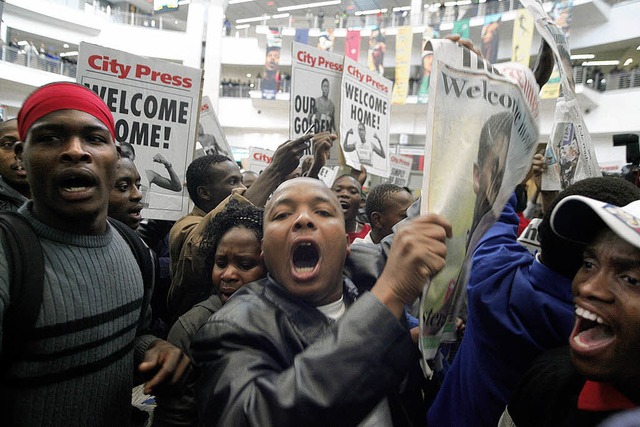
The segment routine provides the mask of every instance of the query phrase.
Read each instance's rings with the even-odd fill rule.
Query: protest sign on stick
[[[86,86],[100,96],[110,109],[115,119],[116,139],[122,148],[123,154],[132,158],[141,175],[144,209],[141,214],[146,218],[176,220],[188,213],[189,199],[186,189],[183,185],[186,168],[193,158],[201,87],[201,70],[165,61],[147,58],[100,46],[82,42],[80,46],[78,62],[77,82]]]
[[[400,155],[394,154],[390,154],[390,173],[389,178],[387,182],[393,184],[403,187],[408,186],[409,179],[413,162],[413,158],[409,156]]]
[[[292,49],[292,88],[290,108],[290,139],[296,139],[302,136],[310,129],[312,133],[329,132],[336,133],[339,128],[337,121],[340,116],[340,86],[342,75],[344,56],[294,42]],[[327,165],[332,166],[340,163],[340,151],[338,144],[334,144],[329,154]],[[311,146],[306,154],[312,154],[314,146]]]
[[[348,58],[345,58],[342,85],[340,134],[342,150],[348,165],[358,170],[364,165],[369,173],[387,178],[389,173],[388,161],[389,145],[388,140],[391,103],[391,82],[387,79]]]
[[[464,298],[468,261],[479,238],[495,221],[516,185],[522,181],[530,168],[538,141],[539,90],[532,72],[520,64],[511,63],[492,65],[466,48],[448,40],[432,40],[433,62],[430,82],[421,211],[442,214],[453,224],[453,237],[447,241],[447,265],[425,288],[421,301],[419,346],[423,354],[423,367],[428,375],[432,371],[427,362],[434,359],[441,344],[456,341],[455,319],[461,311]]]

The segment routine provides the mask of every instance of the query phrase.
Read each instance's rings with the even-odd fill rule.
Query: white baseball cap
[[[632,202],[624,207],[620,207],[579,195],[574,195],[565,198],[557,204],[551,215],[551,226],[554,232],[564,238],[581,243],[589,243],[594,237],[604,224],[620,237],[635,247],[640,248],[640,200]]]

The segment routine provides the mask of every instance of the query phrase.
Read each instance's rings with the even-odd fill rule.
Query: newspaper
[[[368,173],[386,178],[389,174],[389,133],[391,106],[391,91],[392,85],[390,81],[349,58],[345,58],[341,95],[340,135],[342,151],[346,160],[346,164],[358,170],[365,166]]]
[[[421,212],[431,212],[443,215],[453,224],[453,237],[447,241],[447,265],[424,290],[420,306],[420,333],[419,346],[423,355],[423,368],[428,376],[432,372],[427,363],[435,358],[442,343],[456,342],[455,319],[462,309],[465,293],[468,260],[475,245],[484,232],[495,222],[515,187],[527,175],[538,142],[539,90],[532,72],[521,64],[511,63],[492,65],[468,49],[449,40],[431,40],[427,49],[433,51],[432,73],[430,81],[424,171],[422,189]]]
[[[271,163],[273,156],[275,152],[271,150],[266,149],[257,147],[249,147],[249,156],[243,164],[244,169],[255,173],[259,175],[263,172],[266,167]]]
[[[557,98],[554,119],[545,155],[547,168],[542,177],[542,190],[549,191],[559,191],[576,182],[589,177],[597,177],[601,176],[594,149],[575,92],[575,87],[568,43],[565,33],[549,16],[544,10],[542,4],[535,0],[521,0],[522,5],[532,14],[536,28],[552,49],[560,76],[561,86],[561,96]]]
[[[142,178],[143,218],[177,220],[189,212],[189,198],[184,183],[186,169],[194,156],[194,143],[196,138],[198,110],[200,106],[201,70],[162,60],[147,58],[102,46],[81,42],[77,70],[77,82],[86,86],[98,94],[112,111],[115,121],[116,139],[122,148],[123,154],[133,159]]]
[[[387,181],[389,183],[404,187],[408,186],[413,162],[413,157],[390,153],[390,175]]]
[[[289,119],[290,139],[296,139],[302,136],[308,131],[315,133],[327,131],[334,133],[339,129],[340,107],[340,87],[342,75],[344,56],[302,44],[294,42],[292,48],[292,60],[291,83],[292,88]],[[330,151],[326,166],[334,166],[344,162],[340,161],[341,152],[338,144],[334,144]],[[310,146],[306,154],[314,153],[314,147]]]
[[[201,104],[197,138],[196,151],[196,157],[212,154],[221,154],[226,156],[233,160],[233,156],[231,148],[228,143],[226,137],[217,117],[210,100],[208,96],[203,96]]]

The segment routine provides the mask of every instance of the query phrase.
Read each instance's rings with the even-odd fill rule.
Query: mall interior
[[[148,57],[170,61],[204,70],[203,94],[211,99],[236,161],[247,155],[249,147],[275,148],[289,137],[291,46],[297,29],[308,29],[309,44],[315,45],[328,29],[334,34],[333,51],[344,55],[347,30],[358,29],[361,35],[360,61],[366,63],[369,35],[379,27],[386,33],[386,52],[384,56],[384,76],[395,79],[395,36],[399,27],[411,25],[413,34],[409,94],[404,105],[392,105],[389,138],[391,152],[415,157],[409,188],[418,189],[422,178],[420,157],[424,154],[427,104],[417,103],[417,77],[420,72],[423,34],[426,28],[437,28],[442,38],[452,33],[455,21],[469,18],[469,39],[478,44],[485,16],[501,12],[497,62],[511,60],[513,27],[517,9],[522,7],[518,0],[463,0],[441,3],[436,0],[190,0],[155,2],[148,0],[3,0],[1,13],[0,104],[5,107],[8,117],[15,117],[25,97],[38,86],[55,81],[75,81],[75,66],[79,44],[83,41]],[[633,140],[640,132],[640,24],[640,0],[573,0],[569,37],[578,99],[602,170],[611,173],[619,172],[627,163],[625,147],[614,143],[614,139]],[[282,36],[280,68],[283,78],[275,99],[263,99],[260,89],[269,27],[280,27]],[[553,121],[555,99],[545,99],[541,101],[540,140],[547,142]],[[542,39],[537,33],[532,42],[530,64],[534,64]],[[554,3],[543,5],[549,11]]]

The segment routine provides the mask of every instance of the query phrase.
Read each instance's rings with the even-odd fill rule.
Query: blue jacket
[[[518,217],[515,212],[516,200],[515,195],[510,199],[497,223],[482,237],[473,255],[471,273],[467,287],[468,315],[464,339],[427,416],[428,426],[495,426],[517,384],[536,357],[548,349],[566,345],[573,325],[573,306],[570,280],[546,267],[517,242]]]

